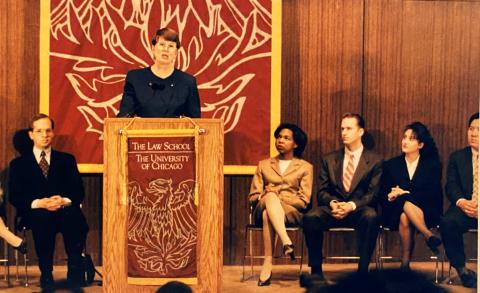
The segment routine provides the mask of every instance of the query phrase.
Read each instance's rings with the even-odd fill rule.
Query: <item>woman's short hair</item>
[[[279,133],[280,135],[281,130],[286,129],[292,131],[295,144],[297,144],[297,148],[294,149],[294,156],[300,158],[302,155],[304,151],[308,141],[308,138],[305,132],[298,126],[294,124],[290,123],[281,123],[276,129],[274,133],[274,137],[278,139]]]
[[[420,153],[422,156],[429,157],[436,159],[439,159],[439,153],[436,144],[427,127],[427,126],[420,122],[416,121],[407,125],[404,129],[404,132],[411,128],[414,138],[420,142],[418,143],[423,143],[424,145],[422,149],[420,149]]]
[[[179,38],[179,34],[174,30],[167,27],[157,30],[156,33],[152,39],[152,45],[156,45],[157,42],[159,37],[161,37],[168,41],[175,42],[176,44],[177,50],[181,46]]]

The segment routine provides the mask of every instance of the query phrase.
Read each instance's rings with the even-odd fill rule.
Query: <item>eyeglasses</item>
[[[161,49],[171,51],[175,51],[176,49],[176,44],[173,42],[158,42],[156,45]]]

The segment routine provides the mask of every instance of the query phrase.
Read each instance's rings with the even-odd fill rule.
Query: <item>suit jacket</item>
[[[273,185],[278,191],[279,197],[298,209],[302,209],[306,208],[311,198],[313,179],[313,166],[305,160],[294,158],[282,176],[280,169],[278,156],[260,161],[252,180],[249,196],[250,201],[254,202],[258,200],[259,196],[265,194],[265,187],[268,185]]]
[[[22,216],[27,215],[31,208],[31,204],[33,200],[51,196],[57,194],[63,197],[68,197],[72,202],[73,207],[78,207],[84,198],[84,192],[83,183],[77,167],[75,158],[70,154],[52,150],[50,160],[50,165],[48,173],[48,179],[44,177],[40,168],[32,152],[23,155],[11,161],[9,175],[9,195],[11,204],[15,206],[19,215]]]
[[[441,183],[442,169],[441,163],[439,160],[427,158],[423,156],[420,156],[418,164],[412,179],[410,180],[404,154],[388,160],[384,163],[381,184],[382,186],[380,194],[383,204],[387,206],[385,218],[394,217],[389,222],[394,223],[393,227],[398,227],[398,222],[403,209],[402,195],[392,202],[388,202],[388,195],[392,187],[398,186],[404,190],[408,190],[410,194],[405,196],[424,211],[425,218],[427,223],[430,227],[436,224],[443,210],[443,196]],[[398,208],[387,209],[391,206]]]
[[[334,200],[343,201],[353,201],[358,208],[366,205],[370,205],[376,197],[379,190],[379,185],[382,172],[382,160],[380,156],[371,151],[364,149],[361,156],[357,167],[353,176],[349,192],[345,191],[343,185],[343,171],[344,149],[342,148],[323,157],[321,161],[321,165],[319,177],[319,189],[317,195],[318,205],[324,205],[329,206],[330,201]]]
[[[144,117],[175,118],[184,115],[193,118],[200,118],[200,101],[195,77],[186,73],[176,69],[169,77],[162,79],[153,74],[150,67],[147,68],[132,70],[127,73],[122,100],[120,106],[118,117],[138,116]]]
[[[464,198],[468,200],[472,199],[473,185],[473,176],[472,155],[472,151],[470,146],[465,148],[454,152],[450,155],[448,163],[447,172],[446,194],[452,205],[456,205],[456,203],[460,198]]]

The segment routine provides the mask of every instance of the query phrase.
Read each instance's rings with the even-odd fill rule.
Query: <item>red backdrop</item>
[[[167,26],[179,31],[182,46],[179,51],[176,67],[196,76],[200,94],[203,118],[223,118],[225,125],[225,165],[256,165],[259,160],[269,156],[272,30],[272,2],[266,0],[238,1],[216,0],[209,1],[165,0],[140,1],[134,6],[132,1],[94,1],[52,0],[50,10],[50,62],[49,112],[56,122],[57,148],[74,153],[79,164],[102,164],[102,140],[103,118],[116,116],[121,98],[126,71],[151,65],[150,40],[158,28]]]

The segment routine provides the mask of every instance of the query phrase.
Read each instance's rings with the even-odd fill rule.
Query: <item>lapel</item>
[[[337,185],[338,188],[343,191],[342,193],[344,193],[343,181],[343,166],[344,154],[344,150],[343,148],[339,151],[338,151],[334,158],[334,164],[333,169],[335,173],[334,175],[335,177],[335,181]]]
[[[282,176],[280,170],[279,166],[279,162],[278,155],[277,157],[271,158],[270,161],[270,165],[273,171],[277,173],[280,176]]]
[[[301,165],[301,161],[299,159],[295,158],[293,158],[292,161],[287,168],[284,173],[283,176],[287,176],[288,174],[293,172],[297,170]]]
[[[26,158],[28,162],[32,167],[32,171],[35,173],[31,175],[33,175],[41,178],[44,180],[46,180],[38,163],[32,150],[32,152],[28,154]],[[50,168],[49,171],[50,173]]]
[[[473,187],[473,175],[472,156],[472,152],[470,147],[467,147],[463,153],[462,151],[462,162],[459,162],[465,166],[464,168],[459,168],[461,174],[461,178],[463,179],[462,185],[464,186],[464,189],[468,195],[471,195],[473,191],[472,189]]]
[[[418,164],[416,170],[415,170],[411,180],[411,182],[415,182],[415,180],[424,175],[424,170],[426,167],[426,161],[420,156]],[[408,174],[408,170],[406,166],[406,162],[404,161],[405,168],[407,169],[407,177],[409,180]]]
[[[366,151],[365,148],[361,155],[358,165],[354,173],[350,187],[350,193],[354,190],[361,180],[368,169],[368,167],[369,161],[367,157]]]

